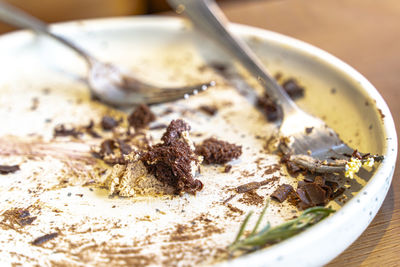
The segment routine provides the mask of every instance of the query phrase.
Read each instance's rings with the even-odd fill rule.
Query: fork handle
[[[189,17],[189,18],[197,28],[207,34],[223,48],[226,50],[240,62],[254,77],[258,79],[270,96],[275,99],[282,108],[285,114],[298,110],[297,106],[290,98],[280,85],[276,81],[267,71],[261,62],[244,41],[232,35],[227,28],[228,21],[214,0],[168,0],[169,4],[179,13],[183,13]]]
[[[85,50],[66,39],[51,32],[47,24],[37,18],[32,16],[20,9],[5,2],[0,1],[0,19],[4,22],[19,28],[25,28],[33,30],[37,32],[37,33],[41,33],[51,37],[67,46],[83,57],[89,65],[93,64],[96,60]]]

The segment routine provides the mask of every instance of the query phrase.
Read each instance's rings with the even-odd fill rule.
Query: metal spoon
[[[161,88],[140,81],[131,74],[112,64],[101,62],[95,58],[83,49],[72,42],[62,37],[51,32],[47,24],[17,8],[4,2],[0,1],[0,20],[20,28],[27,28],[51,37],[72,49],[81,56],[87,62],[89,69],[87,79],[92,94],[107,103],[119,106],[146,103],[148,104],[166,102],[176,100],[205,90],[210,86],[215,84],[213,81],[209,83],[191,86],[174,88]]]

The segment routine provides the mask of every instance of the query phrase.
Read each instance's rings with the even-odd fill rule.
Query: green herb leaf
[[[240,250],[250,251],[258,249],[270,244],[276,243],[293,236],[303,231],[327,217],[335,211],[329,208],[317,207],[310,208],[306,210],[297,218],[288,221],[280,225],[271,228],[269,222],[259,233],[257,230],[265,213],[268,203],[265,208],[264,208],[259,217],[255,226],[250,235],[242,239],[241,238],[245,230],[245,228],[252,214],[252,211],[247,215],[241,226],[238,234],[235,240],[228,248],[231,253]]]

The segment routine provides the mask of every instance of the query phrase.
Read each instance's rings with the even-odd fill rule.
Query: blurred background
[[[8,0],[8,2],[47,22],[55,22],[99,17],[122,16],[148,14],[171,10],[165,0]],[[4,33],[13,30],[13,27],[0,23],[0,33]],[[241,0],[220,0],[220,2],[232,2],[239,1]]]

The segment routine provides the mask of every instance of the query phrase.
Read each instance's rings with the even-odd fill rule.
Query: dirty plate
[[[78,139],[53,137],[54,128],[59,124],[83,127],[93,120],[96,128],[104,113],[121,119],[131,110],[117,110],[91,100],[85,79],[86,69],[84,62],[71,51],[52,40],[22,31],[0,37],[0,165],[20,165],[20,171],[0,177],[0,225],[1,261],[29,265],[52,265],[56,264],[109,266],[114,265],[228,264],[234,266],[315,266],[325,264],[341,253],[364,231],[379,209],[391,183],[397,152],[397,139],[393,121],[387,106],[377,91],[363,76],[343,62],[319,49],[294,39],[272,32],[240,25],[231,25],[232,31],[245,39],[273,74],[282,73],[282,79],[293,77],[305,88],[305,97],[296,101],[303,109],[322,118],[351,146],[363,151],[385,155],[385,160],[369,172],[363,171],[353,181],[339,180],[346,189],[344,195],[329,204],[339,210],[329,218],[295,237],[265,249],[228,261],[225,248],[232,241],[245,214],[251,210],[260,212],[268,195],[281,183],[296,184],[296,180],[287,175],[277,156],[263,150],[267,141],[276,131],[276,125],[267,122],[253,104],[254,96],[249,88],[260,89],[256,81],[249,77],[241,79],[238,74],[248,75],[210,41],[192,30],[188,23],[180,19],[161,17],[139,17],[82,21],[54,25],[54,31],[72,39],[99,58],[128,68],[142,79],[163,85],[181,85],[216,80],[217,87],[189,99],[151,107],[158,117],[157,125],[168,124],[172,119],[183,118],[192,126],[192,138],[198,144],[210,135],[243,146],[243,156],[231,162],[232,168],[228,174],[223,171],[224,166],[203,166],[199,177],[205,188],[195,196],[151,196],[144,194],[129,198],[109,197],[109,191],[101,185],[104,180],[104,169],[90,153],[90,147],[99,145],[100,140],[85,134]],[[283,222],[299,213],[289,204],[271,202],[266,216],[273,225]],[[267,185],[258,189],[257,196],[235,195],[228,201],[237,186],[251,182],[268,181]],[[156,127],[146,132],[152,142],[157,143],[164,130]],[[218,107],[216,116],[200,110],[203,105]],[[111,133],[101,132],[104,138]]]

